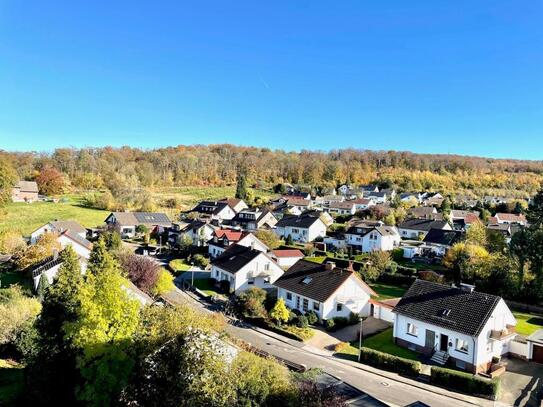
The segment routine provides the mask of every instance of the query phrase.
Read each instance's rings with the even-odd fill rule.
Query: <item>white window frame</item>
[[[455,345],[455,347],[456,351],[467,354],[469,351],[469,345],[467,340],[456,338]]]
[[[418,327],[412,323],[407,323],[407,334],[413,336],[418,337]]]
[[[292,293],[288,292],[286,292],[286,297],[287,301],[292,301]]]

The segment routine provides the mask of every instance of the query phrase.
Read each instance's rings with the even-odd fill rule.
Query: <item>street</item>
[[[304,365],[308,368],[319,368],[326,372],[339,378],[346,383],[374,397],[391,406],[404,406],[419,401],[431,406],[441,407],[462,406],[501,406],[500,403],[478,398],[463,395],[401,377],[392,373],[382,371],[363,365],[319,354],[302,343],[288,339],[264,330],[247,326],[243,327],[228,325],[227,332],[233,337],[248,343],[255,347],[272,355],[295,363]],[[183,303],[197,308],[205,312],[210,312],[205,305],[185,292],[179,289],[166,295],[166,301],[175,304]]]

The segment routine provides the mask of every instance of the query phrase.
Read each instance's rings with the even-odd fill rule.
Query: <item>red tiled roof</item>
[[[501,220],[516,222],[526,221],[526,220],[525,216],[521,214],[519,215],[515,214],[503,213],[497,213],[495,217],[495,218],[499,218]]]
[[[280,250],[272,250],[273,255],[277,257],[304,257],[304,255],[300,250],[296,249],[284,249]]]
[[[465,224],[471,224],[476,222],[479,221],[479,217],[474,214],[467,214],[464,219]]]
[[[308,200],[301,198],[288,198],[287,203],[287,205],[304,206],[308,206],[310,202]]]
[[[238,241],[242,238],[243,234],[243,232],[226,229],[220,229],[215,231],[215,235],[219,238],[221,238],[225,237],[230,241]]]
[[[386,308],[393,309],[400,300],[402,298],[390,298],[392,299],[381,300],[381,301],[373,299],[368,300],[371,304],[383,306]]]

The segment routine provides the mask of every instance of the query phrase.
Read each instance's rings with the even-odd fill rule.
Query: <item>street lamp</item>
[[[362,337],[363,335],[363,322],[365,318],[364,317],[360,317],[359,319],[360,321],[359,340],[359,349],[358,362],[360,362],[361,358]]]
[[[192,281],[191,279],[192,284],[192,288],[194,288],[194,269],[193,264],[195,263],[191,260],[190,264],[191,266],[191,273]]]

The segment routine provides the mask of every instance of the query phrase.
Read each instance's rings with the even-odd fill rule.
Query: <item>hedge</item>
[[[440,386],[465,393],[482,396],[493,399],[493,400],[497,399],[501,382],[499,378],[489,379],[482,378],[469,373],[443,368],[433,366],[431,369],[431,384]]]
[[[308,339],[312,336],[307,332],[313,332],[308,328],[302,328],[294,327],[286,325],[284,327],[280,327],[274,324],[269,322],[263,318],[247,318],[246,316],[245,320],[250,323],[261,328],[268,330],[286,337],[292,339],[302,342]]]
[[[361,362],[377,368],[389,371],[408,376],[415,377],[419,375],[422,367],[421,362],[395,356],[368,348],[362,347],[360,355],[360,360]]]
[[[378,277],[378,282],[386,284],[397,285],[409,286],[416,280],[416,276],[408,276],[401,274],[397,274],[383,273]]]

